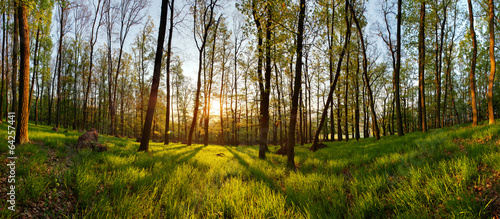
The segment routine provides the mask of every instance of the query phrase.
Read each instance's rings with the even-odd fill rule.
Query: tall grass
[[[76,152],[72,147],[81,133],[71,131],[64,133],[51,131],[48,126],[30,124],[30,138],[34,144],[18,146],[16,150],[18,157],[16,190],[19,211],[13,213],[6,209],[7,202],[0,204],[0,216],[5,217],[17,217],[37,209],[32,203],[44,201],[46,210],[41,217],[116,218],[337,218],[432,218],[436,217],[485,218],[491,217],[492,204],[487,192],[479,193],[474,188],[483,188],[492,183],[490,173],[500,170],[500,125],[471,127],[463,126],[432,130],[428,133],[410,133],[403,137],[387,136],[378,141],[371,138],[357,141],[325,143],[329,146],[314,153],[308,150],[309,145],[296,146],[297,172],[286,170],[286,158],[270,153],[265,160],[257,159],[258,148],[253,146],[245,147],[193,145],[150,143],[150,153],[137,153],[138,143],[128,139],[100,135],[100,142],[107,145],[110,151],[100,153],[84,150]],[[60,211],[52,200],[61,190],[66,192],[59,198],[70,203],[71,210]],[[0,151],[3,161],[7,156],[7,147],[1,147]],[[5,140],[6,126],[2,125],[0,136]],[[498,189],[498,182],[494,183],[493,189]],[[0,167],[5,172],[8,168],[4,165]]]

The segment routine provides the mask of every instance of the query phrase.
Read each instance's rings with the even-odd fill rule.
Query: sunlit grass
[[[50,127],[30,124],[30,138],[34,143],[17,147],[16,152],[19,157],[17,167],[16,197],[19,209],[30,211],[33,202],[46,202],[46,217],[76,216],[86,218],[305,218],[432,218],[436,217],[483,218],[491,217],[491,206],[486,192],[479,194],[473,189],[490,183],[491,171],[500,171],[500,125],[471,127],[462,125],[423,133],[410,133],[403,137],[387,136],[376,142],[373,138],[356,141],[325,143],[329,146],[314,153],[308,150],[309,145],[296,146],[296,161],[298,168],[296,172],[286,170],[286,157],[268,153],[266,160],[257,159],[258,148],[254,146],[247,147],[191,145],[151,143],[149,153],[136,153],[139,144],[130,139],[99,135],[100,143],[108,145],[109,151],[101,153],[84,150],[77,152],[72,148],[80,134],[71,130],[67,133],[50,131]],[[66,213],[51,208],[50,203],[58,191],[67,191],[65,198],[73,197],[74,209]],[[21,212],[13,213],[6,209],[6,201],[0,205],[2,217],[20,216]],[[0,150],[3,161],[7,156],[7,148],[3,146]],[[6,126],[2,124],[2,139],[6,137]],[[272,145],[271,151],[278,150]]]

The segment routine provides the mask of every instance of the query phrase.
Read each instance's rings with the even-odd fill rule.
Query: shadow
[[[177,155],[175,159],[176,164],[186,163],[188,161],[192,158],[200,151],[207,146],[198,146],[198,147],[191,151],[188,151]],[[196,147],[194,146],[182,146],[185,147]],[[186,154],[188,154],[180,159],[177,158],[179,158]]]
[[[251,173],[254,178],[258,180],[267,184],[269,188],[275,191],[276,192],[283,192],[277,188],[274,183],[273,180],[265,176],[265,173],[260,170],[260,169],[253,167],[240,156],[228,147],[232,147],[230,146],[224,146],[237,160],[242,166],[246,167],[249,172]]]

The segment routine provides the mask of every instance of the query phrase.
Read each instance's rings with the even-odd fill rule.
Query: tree
[[[310,148],[311,151],[315,151],[319,149],[319,135],[325,123],[329,108],[333,100],[333,93],[335,90],[340,73],[342,61],[350,39],[351,31],[350,33],[351,24],[349,21],[347,13],[348,0],[346,0],[345,13],[346,31],[344,39],[344,44],[340,54],[339,59],[337,63],[337,67],[335,75],[333,81],[330,85],[329,92],[325,105],[323,109],[322,115],[315,134],[314,138],[313,143]],[[358,64],[359,67],[359,61]]]
[[[88,127],[87,120],[88,114],[88,110],[87,106],[91,85],[92,77],[93,63],[94,47],[97,41],[98,37],[99,30],[103,23],[103,19],[104,9],[103,10],[104,5],[103,0],[97,0],[97,6],[93,0],[92,2],[95,11],[92,20],[92,25],[91,29],[90,42],[89,41],[90,46],[89,69],[88,73],[87,84],[85,93],[83,109],[83,116],[82,129],[83,129]]]
[[[398,136],[403,136],[404,134],[402,123],[401,113],[400,92],[400,81],[401,59],[401,12],[402,0],[398,0],[398,4],[397,25],[397,49],[396,68],[394,78],[395,93],[396,111],[398,130]]]
[[[139,23],[144,16],[140,12],[145,8],[147,4],[147,0],[124,0],[119,2],[118,10],[119,34],[119,49],[118,60],[116,68],[116,73],[108,79],[110,82],[109,86],[111,92],[111,88],[113,85],[113,90],[110,94],[110,106],[110,134],[114,136],[116,127],[115,123],[116,105],[116,97],[117,83],[121,70],[121,65],[125,41],[131,28]],[[111,72],[111,68],[109,71]]]
[[[419,80],[419,88],[418,111],[419,125],[422,132],[427,132],[426,116],[425,93],[425,78],[424,74],[425,68],[425,15],[425,5],[426,3],[425,0],[421,2],[420,17],[419,41]]]
[[[173,20],[174,18],[174,1],[176,0],[171,0],[169,7],[170,9],[170,23],[168,39],[167,44],[167,50],[166,71],[166,87],[167,91],[166,110],[165,133],[165,139],[164,144],[167,145],[169,144],[169,121],[170,117],[171,101],[170,80],[170,66],[171,54],[172,36],[174,24]]]
[[[493,105],[493,82],[494,84],[496,65],[494,52],[495,46],[495,36],[494,29],[495,31],[494,20],[494,2],[493,0],[489,0],[489,28],[490,46],[489,50],[490,60],[490,72],[488,84],[488,92],[487,96],[488,106],[488,110],[489,124],[495,124],[494,112]]]
[[[159,83],[160,83],[161,65],[162,58],[163,54],[163,47],[165,36],[167,15],[169,0],[163,0],[162,3],[160,23],[159,30],[157,47],[156,51],[154,68],[152,85],[151,90],[147,112],[143,130],[142,135],[141,143],[138,151],[148,151],[149,147],[149,140],[151,133],[151,127],[157,100]]]
[[[11,111],[17,113],[17,89],[16,82],[17,84],[18,66],[18,59],[19,37],[19,28],[18,9],[17,11],[15,7],[14,12],[14,20],[13,39],[12,60],[12,71],[11,82],[12,104]]]
[[[296,168],[294,160],[295,134],[295,126],[296,126],[299,92],[301,92],[302,76],[302,62],[304,25],[305,16],[306,0],[300,0],[299,7],[300,9],[298,22],[297,43],[297,59],[295,69],[294,90],[293,88],[292,104],[290,116],[290,123],[288,135],[288,141],[287,148],[288,146],[287,157],[287,167],[294,169]]]
[[[472,41],[473,51],[470,70],[469,78],[470,88],[471,98],[472,112],[473,126],[477,126],[478,124],[478,116],[476,98],[476,94],[475,73],[476,63],[477,53],[477,49],[476,34],[474,28],[474,21],[473,8],[471,0],[468,0],[469,20],[470,30]]]
[[[30,54],[29,41],[30,43],[29,35],[29,31],[27,13],[27,1],[17,1],[17,13],[19,21],[20,50],[21,59],[20,61],[19,94],[19,111],[16,130],[15,142],[18,144],[22,144],[29,143],[28,132],[29,106],[29,69],[30,65],[29,62]]]
[[[6,37],[7,33],[6,28],[5,9],[6,8],[2,9],[3,13],[3,29],[2,48],[2,62],[1,60],[2,67],[2,71],[0,91],[0,124],[2,120],[3,111],[4,93],[4,85],[6,85],[6,70],[5,64],[6,64],[5,60],[6,50],[5,52],[7,39]],[[7,94],[4,99],[7,100]]]
[[[357,18],[354,10],[352,4],[348,3],[347,4],[349,5],[349,9],[351,12],[358,31],[360,42],[363,54],[363,70],[366,87],[368,92],[369,104],[372,116],[373,124],[373,131],[376,138],[379,141],[380,137],[376,113],[374,104],[375,105],[370,83],[369,81],[368,70],[368,60],[366,52],[366,45],[364,42],[364,40],[362,32],[361,27]]]
[[[187,145],[191,145],[192,141],[192,137],[196,123],[198,114],[200,90],[201,88],[201,75],[203,60],[203,53],[204,53],[210,27],[213,25],[214,9],[216,5],[217,0],[210,0],[210,2],[207,6],[206,3],[207,2],[195,0],[195,4],[193,8],[194,24],[194,33],[196,45],[198,49],[199,53],[199,61],[197,81],[196,96],[194,100],[195,102],[194,110],[193,114],[193,118],[189,132],[188,138]],[[199,43],[195,38],[200,37],[201,42]],[[202,29],[198,30],[199,21]],[[199,8],[200,4],[204,4],[201,9]]]
[[[56,127],[59,128],[60,122],[60,109],[61,103],[60,105],[61,97],[61,76],[62,56],[63,38],[66,32],[67,32],[66,27],[68,15],[69,3],[64,0],[60,0],[59,3],[59,40],[58,53],[57,58],[58,56],[57,67],[57,101],[56,106],[57,110],[56,115]]]

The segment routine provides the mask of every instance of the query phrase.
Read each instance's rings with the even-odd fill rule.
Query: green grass
[[[0,205],[0,216],[4,218],[33,215],[37,217],[116,218],[341,218],[492,218],[492,210],[499,208],[500,201],[494,199],[500,190],[500,125],[472,127],[465,125],[431,131],[427,133],[409,133],[403,137],[387,136],[376,142],[373,138],[357,141],[325,143],[329,146],[314,153],[308,150],[309,145],[297,146],[295,160],[298,167],[296,172],[286,170],[286,157],[268,153],[265,160],[257,159],[258,147],[210,146],[150,143],[150,153],[137,153],[138,143],[130,139],[99,135],[99,141],[109,147],[109,151],[101,153],[83,150],[76,154],[72,147],[81,133],[70,131],[66,133],[51,131],[48,126],[30,124],[30,139],[34,143],[17,147],[16,188],[17,213],[7,210],[7,203],[3,200]],[[7,148],[3,145],[0,149],[0,159],[6,160]],[[6,127],[3,123],[0,136],[6,140]],[[1,197],[5,200],[6,188],[2,188]],[[8,167],[4,164],[0,168],[6,174]],[[7,183],[3,179],[0,187],[6,187]],[[278,148],[271,146],[273,153]]]

